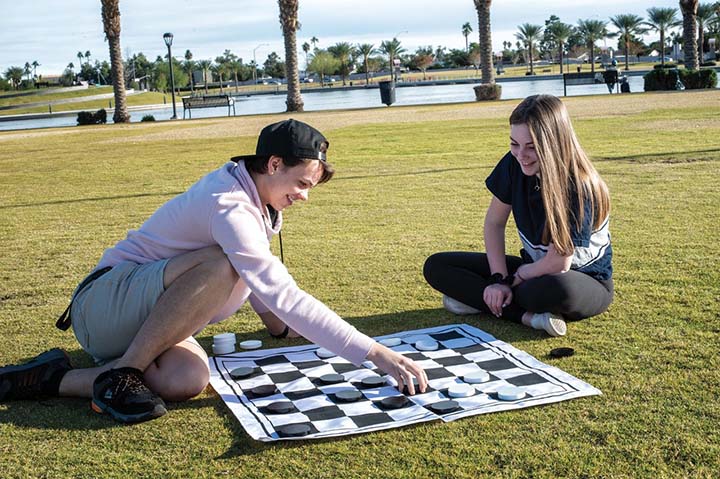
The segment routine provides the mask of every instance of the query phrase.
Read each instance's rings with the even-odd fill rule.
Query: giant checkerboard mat
[[[318,346],[310,345],[236,353],[210,358],[212,385],[252,438],[262,441],[323,438],[370,432],[440,419],[447,422],[474,415],[536,406],[586,396],[602,394],[598,389],[552,366],[548,365],[476,328],[463,324],[410,331],[379,337],[375,339],[401,338],[401,344],[392,348],[418,362],[426,370],[430,388],[425,393],[408,396],[407,405],[398,409],[386,409],[381,403],[383,398],[402,395],[394,385],[394,381],[390,376],[385,386],[362,388],[360,381],[365,378],[382,374],[372,362],[367,361],[358,367],[339,357],[321,359],[316,353]],[[465,376],[481,370],[489,372],[490,380],[474,385],[476,392],[470,397],[454,398],[459,408],[445,414],[433,412],[432,405],[449,399],[448,388]],[[499,400],[496,390],[507,385],[517,386],[525,392],[525,397],[517,400]],[[342,402],[336,395],[337,391],[355,389],[362,393],[362,398],[354,402]],[[310,431],[299,437],[283,435],[287,425],[308,425]],[[279,401],[292,402],[292,411],[273,414],[266,406]],[[251,391],[254,387],[274,384],[278,390],[270,396],[257,397]],[[430,339],[439,343],[436,351],[420,351],[413,346],[419,341]],[[243,379],[232,379],[230,372],[240,367],[253,368],[253,374]],[[335,384],[324,384],[319,378],[329,373],[341,374],[345,381]]]

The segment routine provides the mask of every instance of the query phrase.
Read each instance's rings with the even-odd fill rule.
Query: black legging
[[[511,304],[504,308],[502,318],[520,321],[525,312],[541,313],[548,312],[561,315],[567,320],[578,320],[597,315],[607,310],[613,299],[613,279],[599,281],[583,273],[572,270],[561,274],[546,275],[529,279],[513,288],[513,296]],[[483,299],[483,291],[490,283],[489,279],[491,275],[490,267],[485,253],[460,252],[444,252],[434,254],[426,260],[423,273],[427,281],[433,288],[450,297],[483,312],[491,313]],[[513,274],[524,262],[521,258],[514,256],[506,256],[506,263],[509,274]]]

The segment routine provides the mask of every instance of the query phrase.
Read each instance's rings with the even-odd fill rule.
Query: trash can
[[[381,102],[386,105],[389,106],[395,102],[395,83],[392,81],[380,81],[379,85],[381,97]]]

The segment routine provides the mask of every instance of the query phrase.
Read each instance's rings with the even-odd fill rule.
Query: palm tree
[[[359,54],[363,56],[364,70],[365,68],[366,85],[369,84],[369,56],[377,52],[376,51],[373,44],[359,44],[356,49]]]
[[[78,51],[76,55],[79,61],[79,64],[78,66],[81,70],[82,68],[83,60],[84,56],[82,52],[80,51]]]
[[[313,36],[310,40],[311,45],[312,43],[313,48],[313,52],[315,52],[317,50],[317,46],[315,46],[319,43],[319,39],[315,36]]]
[[[620,14],[610,18],[611,23],[618,29],[618,35],[620,36],[624,46],[625,64],[625,70],[629,70],[629,46],[633,36],[643,34],[647,32],[647,29],[642,25],[644,25],[642,17],[632,14]]]
[[[212,65],[212,60],[200,60],[196,65],[201,68],[203,73],[203,80],[205,92],[206,96],[208,93],[208,73]]]
[[[86,60],[86,63],[90,63],[91,54],[89,50],[85,52],[84,56]]]
[[[5,73],[5,78],[11,82],[15,90],[17,90],[22,81],[23,71],[23,67],[12,66],[7,69]]]
[[[32,72],[31,68],[31,64],[28,62],[26,62],[24,66],[23,72],[25,76],[26,76],[28,81],[30,81],[30,75]]]
[[[310,44],[308,42],[304,42],[302,46],[302,49],[306,57],[306,69],[307,71],[307,66],[309,61],[308,58],[309,53],[311,48]]]
[[[697,69],[699,65],[698,58],[697,32],[698,30],[697,15],[699,0],[680,0],[679,4],[681,8],[683,18],[682,22],[683,26],[683,47],[685,67],[689,69]]]
[[[553,41],[557,44],[558,48],[560,68],[560,74],[563,74],[563,58],[564,46],[568,40],[574,33],[574,29],[572,25],[566,24],[558,21],[547,26],[546,30],[550,35]],[[507,47],[511,46],[509,41]]]
[[[389,59],[390,77],[391,80],[396,80],[395,76],[394,59],[400,55],[400,54],[405,52],[405,50],[401,45],[400,41],[396,37],[391,40],[382,41],[379,50],[382,53],[387,54]]]
[[[188,49],[187,49],[184,55],[185,60],[183,64],[185,70],[187,70],[190,80],[191,94],[194,93],[194,87],[193,72],[195,64],[192,60],[193,56],[192,52]]]
[[[462,27],[462,33],[465,38],[466,46],[466,52],[469,52],[468,37],[473,30],[469,22],[466,22]]]
[[[660,8],[654,7],[647,10],[648,16],[648,20],[645,24],[652,30],[660,32],[661,58],[661,63],[664,67],[665,61],[665,35],[667,30],[680,24],[679,20],[677,18],[677,9],[673,8]],[[692,43],[695,42],[694,37],[693,36]]]
[[[224,77],[227,70],[225,60],[221,57],[217,57],[214,64],[211,68],[211,71],[219,78],[220,84],[220,94],[222,95],[224,91],[223,89]]]
[[[296,38],[296,33],[299,28],[298,15],[298,0],[278,0],[280,12],[280,21],[283,32],[285,51],[285,59],[287,83],[287,98],[286,103],[288,112],[301,112],[305,109],[301,94],[300,89],[297,55]]]
[[[324,85],[325,74],[335,71],[339,66],[337,59],[327,51],[318,49],[315,52],[307,69],[318,74],[321,80],[321,87]]]
[[[696,16],[698,27],[698,48],[699,62],[702,64],[704,60],[704,42],[705,32],[709,30],[714,22],[718,22],[720,19],[715,16],[715,11],[716,5],[720,6],[720,3],[714,5],[707,3],[699,3]]]
[[[478,26],[480,58],[481,72],[482,72],[481,83],[487,85],[495,85],[495,73],[493,67],[491,30],[490,11],[492,0],[474,0],[475,5],[478,17]]]
[[[37,78],[36,70],[38,66],[40,66],[39,62],[36,60],[32,62],[31,65],[33,69],[33,78]]]
[[[346,78],[350,71],[351,63],[351,57],[353,54],[353,48],[348,42],[341,42],[327,48],[328,52],[330,53],[338,59],[340,65],[339,72],[342,78],[343,86],[346,86]]]
[[[515,37],[526,45],[528,49],[530,68],[530,75],[534,75],[533,62],[533,48],[534,44],[540,41],[543,30],[543,26],[526,23],[518,26],[519,32],[515,34]]]
[[[124,68],[120,43],[120,36],[121,26],[120,21],[119,0],[101,0],[102,6],[102,16],[105,35],[108,40],[112,74],[112,79],[115,103],[115,108],[113,118],[114,123],[126,123],[130,122],[130,116],[127,109],[126,100],[126,94],[124,78]]]
[[[599,20],[584,20],[580,19],[578,22],[578,32],[580,36],[590,48],[590,54],[591,72],[595,72],[595,57],[594,52],[595,42],[608,36],[607,26],[606,22]]]

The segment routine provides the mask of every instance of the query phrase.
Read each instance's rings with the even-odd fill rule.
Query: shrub
[[[644,75],[644,90],[647,91],[670,90],[682,89],[682,85],[677,68],[670,69],[658,68],[651,71]]]
[[[105,109],[101,109],[94,113],[86,111],[82,111],[78,113],[77,122],[78,126],[82,125],[105,124],[107,121],[107,113]]]
[[[687,89],[696,89],[717,88],[717,72],[713,69],[702,69],[698,70],[680,70],[680,78]]]
[[[673,63],[668,63],[664,64],[658,64],[653,66],[654,71],[655,70],[662,69],[672,69],[677,68],[677,65]]]
[[[716,62],[714,61],[707,61],[700,64],[701,67],[705,67],[716,66]]]
[[[141,122],[152,122],[156,121],[153,115],[151,114],[147,114],[142,117]]]

